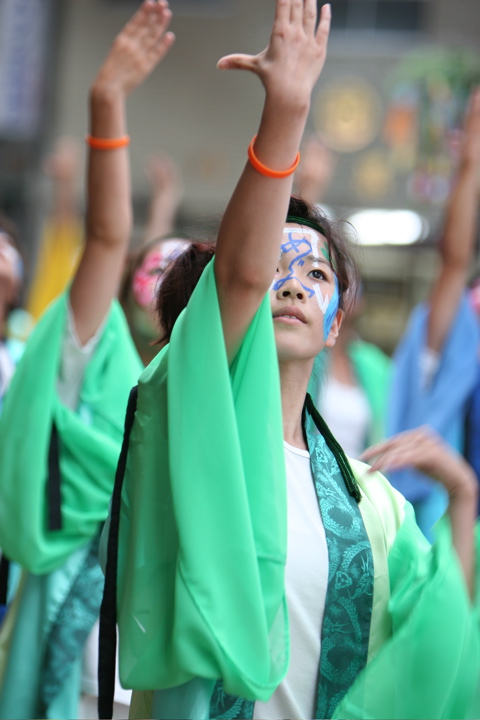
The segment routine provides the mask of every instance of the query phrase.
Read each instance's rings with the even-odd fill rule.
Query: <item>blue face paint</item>
[[[312,244],[306,234],[313,236],[318,244],[318,235],[310,230],[285,228],[284,233],[289,239],[281,245],[281,253],[285,255],[294,255],[288,265],[288,273],[272,283],[272,290],[276,292],[281,289],[291,278],[296,280],[309,298],[315,296],[321,311],[324,316],[324,339],[327,339],[334,321],[339,305],[339,294],[337,277],[334,273],[334,291],[329,301],[328,295],[323,296],[320,283],[314,282],[312,286],[307,286],[297,274],[300,268],[305,265],[305,258],[312,255],[316,257],[318,253],[313,250]],[[320,252],[328,259],[328,253],[323,247]],[[295,239],[295,235],[304,235]],[[314,266],[318,268],[318,263]]]
[[[334,292],[331,299],[326,312],[324,315],[324,339],[326,340],[329,334],[333,324],[337,312],[339,308],[339,295],[337,275],[334,275],[334,279],[335,287]]]
[[[296,267],[302,267],[305,263],[304,258],[312,254],[312,245],[306,237],[299,239],[294,239],[293,234],[299,234],[299,230],[288,230],[288,242],[281,245],[281,252],[285,255],[293,251],[295,254],[288,267],[288,274],[284,277],[273,283],[272,288],[275,291],[280,290],[287,281],[293,278],[298,282],[310,298],[314,295],[314,291],[304,285],[295,273]]]

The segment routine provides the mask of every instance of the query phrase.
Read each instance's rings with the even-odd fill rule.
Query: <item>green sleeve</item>
[[[448,520],[444,519],[437,526],[437,539],[432,548],[427,544],[415,521],[412,508],[407,503],[404,520],[399,529],[388,557],[388,567],[390,579],[390,599],[388,607],[393,633],[360,675],[335,712],[335,718],[393,718],[398,720],[408,718],[480,718],[480,697],[478,693],[480,666],[480,646],[477,614],[470,604],[461,569],[452,546]]]
[[[62,564],[73,551],[85,544],[95,536],[106,516],[123,432],[123,423],[129,390],[135,384],[141,369],[140,361],[131,341],[124,317],[118,305],[114,303],[94,354],[86,370],[80,394],[81,407],[88,410],[88,417],[71,411],[60,402],[56,390],[56,385],[66,320],[66,296],[62,295],[47,311],[34,329],[8,392],[0,422],[0,495],[0,546],[7,556],[31,572],[39,574],[49,572]],[[50,530],[47,521],[47,500],[48,456],[53,421],[58,429],[61,482],[61,530]]]
[[[286,556],[286,492],[278,369],[268,297],[253,320],[232,367],[228,366],[212,263],[205,270],[184,312],[177,322],[169,345],[140,378],[136,416],[131,435],[122,500],[119,543],[119,584],[120,676],[124,687],[153,690],[178,686],[196,677],[211,679],[223,678],[227,692],[251,698],[268,698],[282,679],[288,664],[288,631],[284,595],[284,571]]]

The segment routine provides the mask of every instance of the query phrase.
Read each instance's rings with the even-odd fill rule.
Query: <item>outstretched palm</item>
[[[268,47],[256,56],[241,54],[234,54],[223,57],[218,64],[219,69],[236,69],[249,70],[259,76],[268,94],[280,100],[284,98],[290,103],[302,102],[309,97],[325,63],[331,16],[330,5],[323,5],[321,12],[320,21],[316,30],[317,12],[317,0],[277,0],[275,19]]]
[[[174,34],[167,31],[172,15],[166,0],[145,0],[137,11],[116,38],[99,74],[99,80],[107,81],[110,86],[114,85],[126,95],[143,82],[169,50],[175,39]]]

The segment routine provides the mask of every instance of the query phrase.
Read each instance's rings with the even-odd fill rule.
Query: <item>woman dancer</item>
[[[291,179],[310,104],[311,92],[324,64],[330,19],[330,6],[323,6],[317,30],[316,0],[277,0],[274,26],[268,49],[256,56],[234,55],[221,59],[219,68],[248,69],[259,76],[267,93],[258,135],[251,143],[248,161],[220,225],[215,261],[206,267],[166,346],[141,376],[129,443],[125,443],[117,478],[126,464],[125,486],[114,494],[106,581],[116,583],[115,553],[117,508],[120,504],[118,595],[121,676],[124,686],[155,691],[135,694],[136,717],[322,718],[343,717],[475,717],[480,648],[468,594],[473,592],[473,534],[476,488],[470,468],[423,431],[398,437],[371,451],[379,456],[371,471],[359,461],[348,462],[306,393],[315,356],[337,338],[343,315],[343,297],[349,285],[349,257],[318,216],[299,200],[289,205]],[[435,473],[450,493],[451,541],[446,528],[433,554],[415,524],[411,508],[377,471],[409,461]],[[177,279],[190,262],[188,249],[170,269]],[[160,289],[159,302],[164,310],[169,288],[168,275]],[[188,272],[179,294],[193,284]]]
[[[479,315],[472,291],[468,287],[477,233],[478,195],[478,175],[480,167],[480,88],[472,92],[465,116],[465,128],[460,148],[457,172],[449,199],[438,250],[440,262],[438,275],[431,290],[429,300],[415,309],[394,355],[392,385],[389,401],[387,430],[390,435],[425,423],[433,427],[449,445],[465,454],[469,462],[478,467],[477,460],[479,428],[478,411],[480,395],[479,352],[480,336]],[[445,510],[448,500],[443,488],[410,467],[391,476],[392,483],[414,506],[418,524],[428,538],[432,539],[432,527]]]
[[[69,292],[51,307],[35,329],[18,372],[18,381],[11,386],[0,428],[1,465],[0,470],[0,547],[24,569],[13,604],[7,614],[0,640],[5,657],[0,686],[0,717],[18,718],[47,717],[78,718],[83,647],[97,618],[104,580],[98,564],[98,536],[107,512],[122,432],[122,420],[129,387],[135,383],[142,366],[118,305],[112,302],[118,290],[131,231],[131,206],[125,112],[126,95],[145,79],[173,44],[174,36],[167,30],[172,16],[166,2],[145,2],[118,36],[91,88],[88,184],[88,206],[85,248]]]

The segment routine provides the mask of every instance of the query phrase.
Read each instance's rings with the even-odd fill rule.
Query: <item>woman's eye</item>
[[[318,270],[313,270],[309,272],[310,276],[317,280],[326,279],[326,277],[324,273],[322,271]]]

